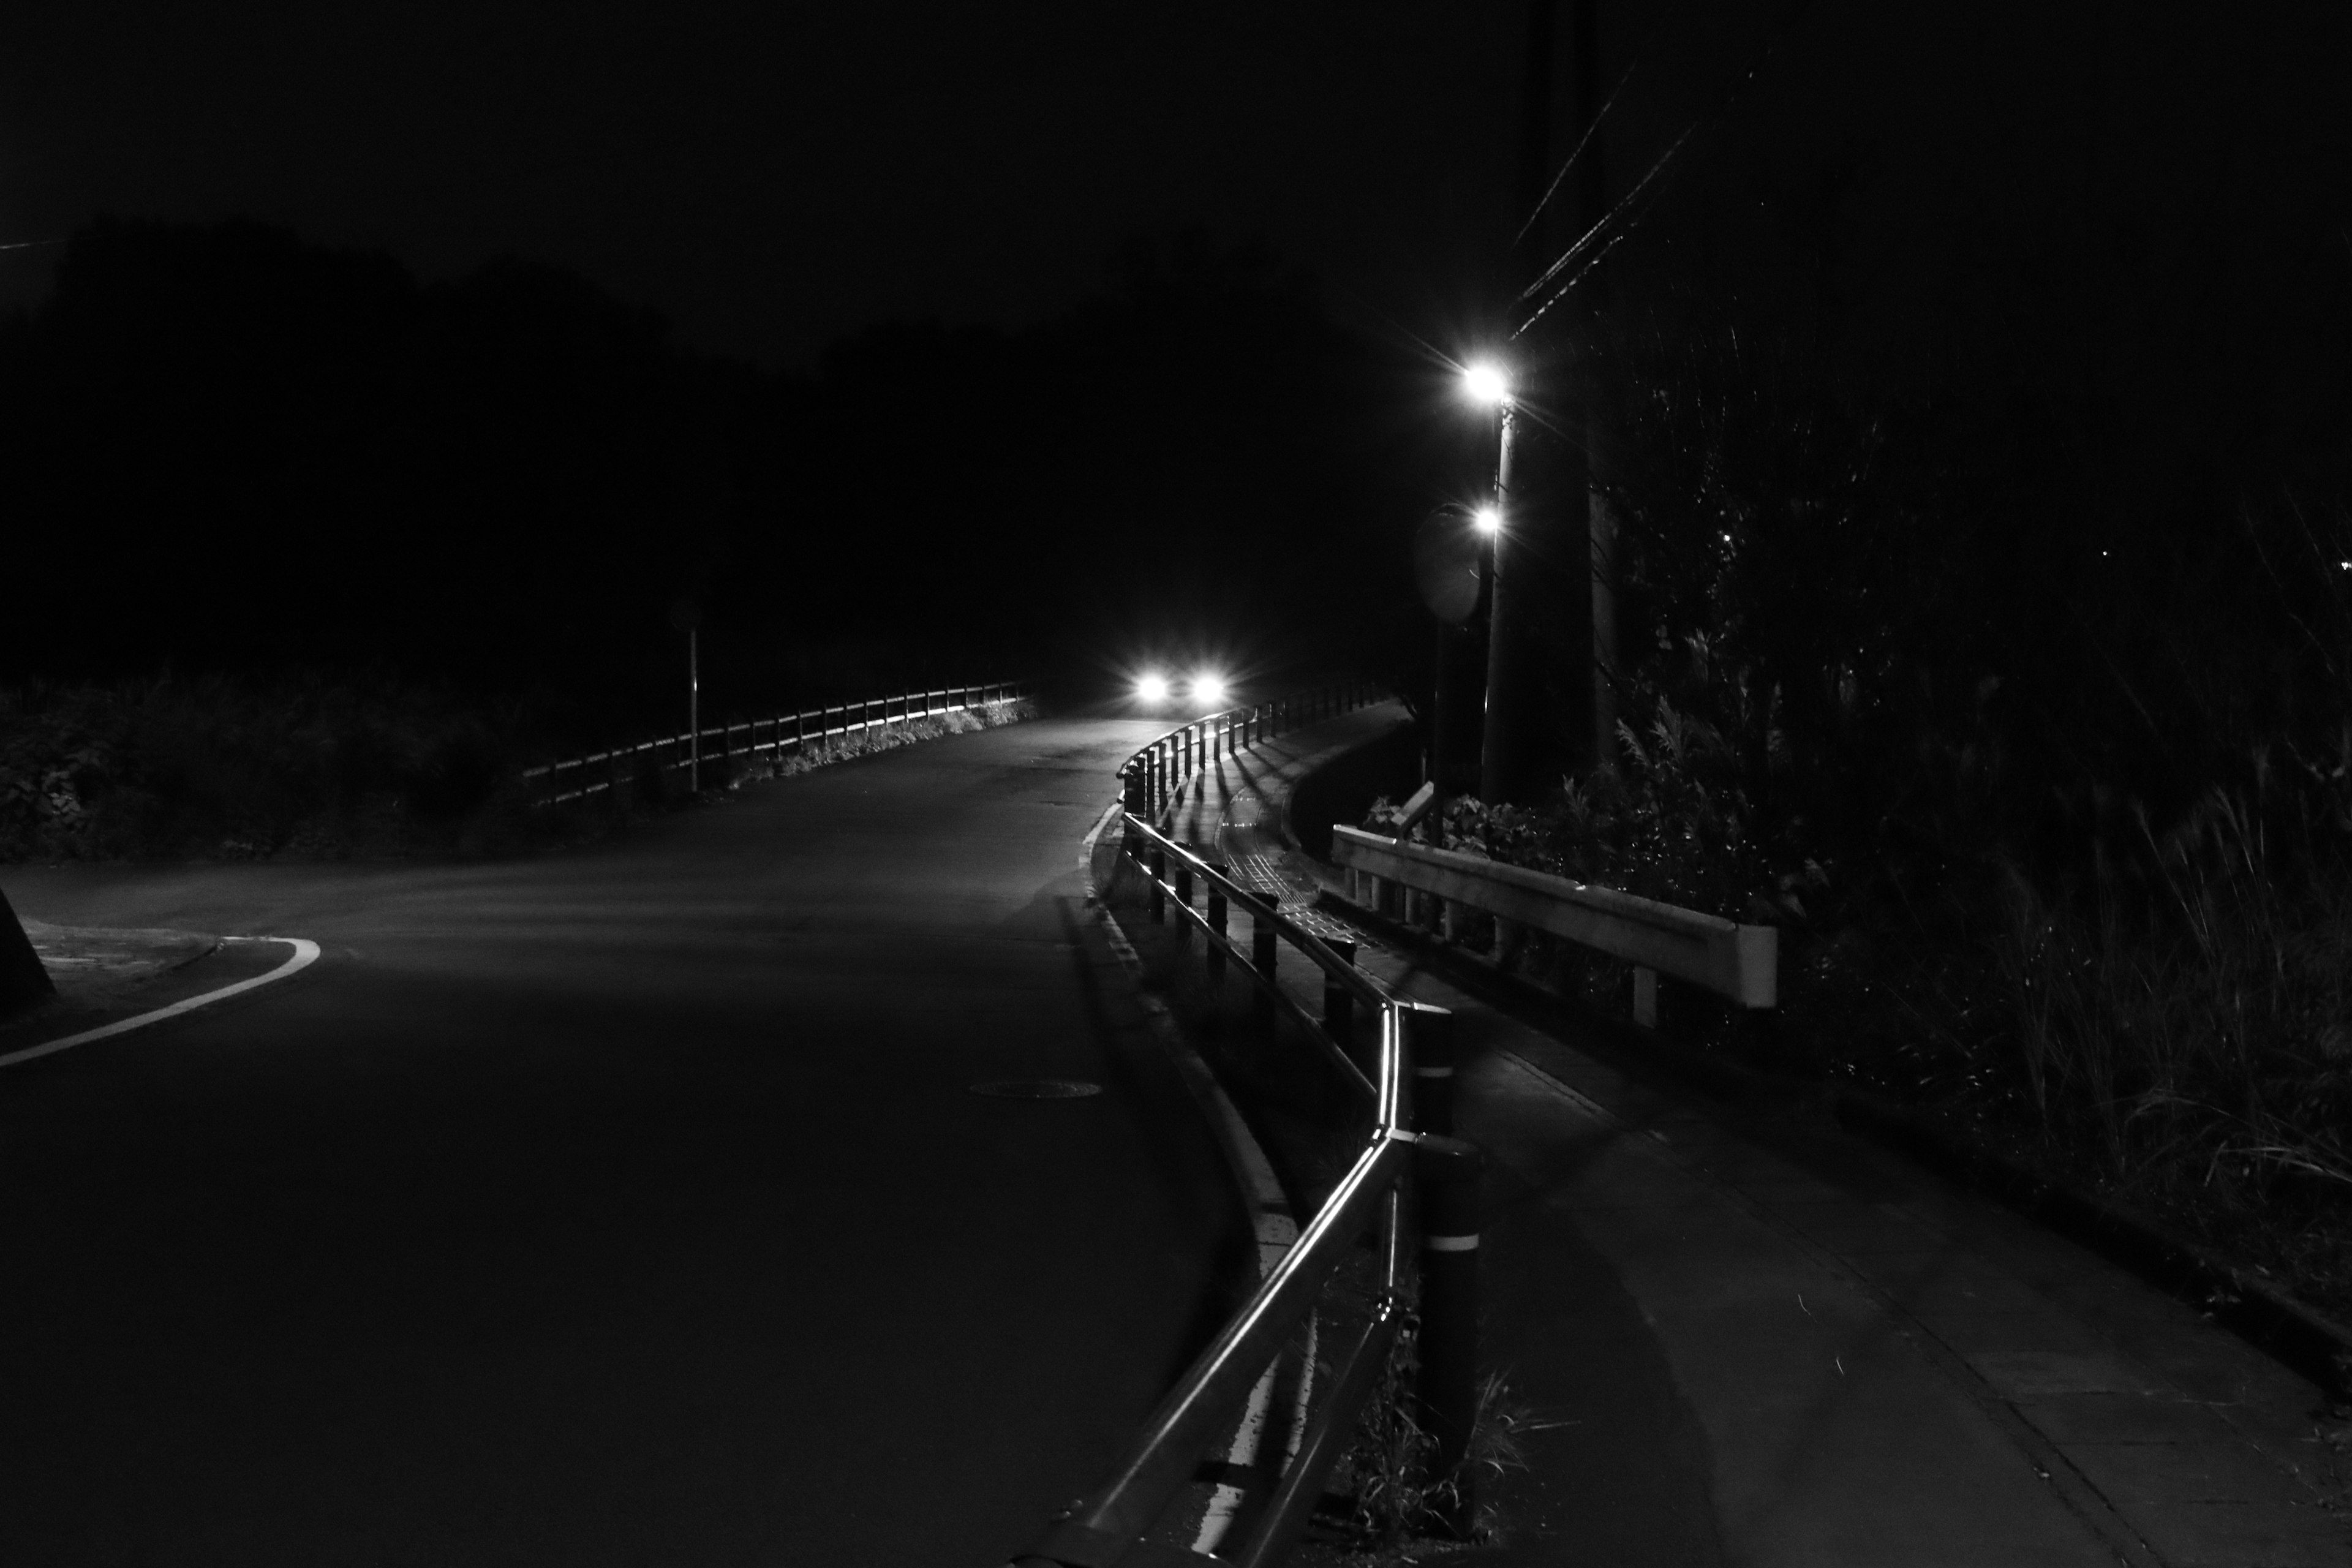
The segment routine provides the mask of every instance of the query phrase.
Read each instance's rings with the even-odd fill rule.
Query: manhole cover
[[[1076,1080],[1045,1079],[988,1080],[971,1085],[971,1091],[983,1096],[1040,1100],[1057,1100],[1085,1098],[1101,1093],[1101,1085]]]

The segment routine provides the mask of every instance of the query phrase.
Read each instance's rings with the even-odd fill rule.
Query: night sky
[[[1486,483],[1492,442],[1454,393],[1451,364],[1507,343],[1517,285],[1576,232],[1570,199],[1517,252],[1527,8],[1518,3],[1196,8],[451,5],[75,4],[16,20],[0,56],[1,436],[50,595],[0,632],[0,672],[11,677],[365,662],[609,693],[589,655],[650,668],[676,595],[702,596],[743,701],[764,700],[812,647],[866,681],[918,642],[921,664],[1148,656],[1147,644],[1242,645],[1279,627],[1401,669],[1427,639],[1402,565],[1419,520]],[[1638,382],[1702,388],[1705,344],[1785,340],[1829,402],[1918,410],[1904,507],[1969,519],[2048,506],[2087,561],[2159,511],[2221,517],[2232,490],[2335,471],[2352,241],[2347,20],[2248,8],[2189,29],[2130,5],[1600,3],[1605,205],[1631,196],[1590,290],[1517,346],[1531,414],[1569,430],[1588,311],[1614,337],[1629,506],[1674,516],[1699,469],[1666,444],[1639,479]],[[1560,5],[1549,167],[1571,142],[1570,6]],[[300,535],[265,569],[215,541]],[[186,584],[203,579],[237,609],[190,620]],[[1803,495],[1823,477],[1758,471],[1758,495]],[[877,538],[905,545],[868,592]],[[1759,432],[1764,468],[1798,447]]]
[[[428,276],[447,276],[505,254],[573,267],[623,300],[655,303],[695,347],[803,364],[824,342],[878,318],[930,316],[1015,326],[1067,304],[1097,280],[1104,258],[1128,235],[1192,224],[1256,236],[1392,313],[1416,314],[1487,246],[1502,209],[1517,79],[1517,5],[1314,5],[1192,7],[524,4],[157,5],[100,1],[20,14],[0,55],[0,240],[58,239],[98,212],[202,221],[243,212],[323,242],[388,249]],[[0,258],[0,300],[25,303],[44,285],[44,250]]]
[[[97,213],[203,221],[244,213],[325,243],[386,249],[429,278],[454,275],[505,255],[572,268],[623,300],[656,306],[693,347],[804,366],[824,342],[877,320],[933,318],[1017,327],[1066,307],[1090,289],[1122,239],[1196,224],[1230,237],[1259,237],[1318,274],[1358,317],[1421,335],[1474,336],[1513,205],[1523,8],[1514,3],[1184,7],[689,5],[160,5],[97,0],[16,17],[0,64],[0,242],[59,240]],[[1843,165],[1877,214],[1870,268],[1890,277],[1951,262],[2048,244],[2052,221],[2123,219],[2158,229],[2301,200],[2336,205],[2347,140],[2331,80],[2347,56],[2343,25],[2313,7],[2251,7],[2184,29],[2147,7],[2085,4],[1885,7],[1843,0],[1775,8],[1684,0],[1601,7],[1603,79],[1629,79],[1608,124],[1612,197],[1685,129],[1700,127],[1662,182],[1648,228],[1698,227],[1744,243],[1742,208],[1786,195],[1759,187],[1759,163],[1797,184]],[[0,304],[37,300],[58,248],[0,251]]]

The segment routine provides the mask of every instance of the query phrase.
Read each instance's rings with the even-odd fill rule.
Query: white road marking
[[[321,953],[317,943],[307,939],[273,937],[240,937],[226,939],[235,942],[282,942],[293,948],[291,955],[276,968],[265,973],[189,997],[172,1005],[85,1031],[0,1056],[1,1068],[112,1037],[173,1017],[287,977],[314,963]]]
[[[1080,870],[1091,873],[1096,847],[1100,838],[1115,820],[1123,820],[1123,800],[1114,799],[1106,808],[1092,828],[1083,838],[1076,862]]]

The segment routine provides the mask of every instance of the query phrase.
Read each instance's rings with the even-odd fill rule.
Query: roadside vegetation
[[[2352,1308],[2352,532],[2335,458],[2212,405],[2215,433],[2167,447],[2176,423],[2150,416],[2142,428],[1962,363],[1935,394],[1857,395],[1854,375],[1806,340],[1724,328],[1715,332],[1620,334],[1609,353],[1619,605],[1631,645],[1621,648],[1614,752],[1528,808],[1457,803],[1440,829],[1448,846],[1782,930],[1783,1026],[1769,1042],[1733,1042],[1720,1019],[1688,1019],[1712,1047],[1898,1098],[1961,1132],[2253,1265],[2339,1317]],[[1528,963],[1553,984],[1605,999],[1622,973],[1536,945]]]
[[[694,799],[676,772],[644,766],[587,802],[551,810],[538,806],[523,770],[549,753],[529,711],[386,677],[257,679],[163,677],[138,683],[29,685],[0,691],[0,862],[324,859],[500,855],[591,840]],[[1034,716],[1034,703],[1015,702],[889,725],[773,761],[705,761],[703,796],[898,746]]]
[[[0,691],[0,859],[17,861],[307,858],[495,852],[534,841],[517,771],[529,748],[519,714],[389,679],[300,678],[267,681],[163,676],[147,681],[107,684],[29,684]]]

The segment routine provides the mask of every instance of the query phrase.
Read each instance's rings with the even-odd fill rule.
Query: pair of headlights
[[[1135,695],[1145,703],[1165,702],[1171,695],[1181,695],[1194,702],[1214,707],[1223,704],[1228,694],[1227,684],[1222,676],[1202,671],[1187,680],[1171,681],[1168,677],[1156,673],[1147,673],[1137,679]]]

